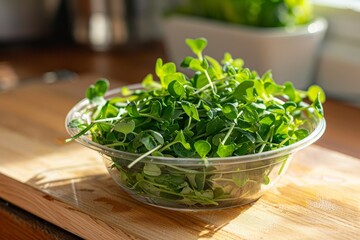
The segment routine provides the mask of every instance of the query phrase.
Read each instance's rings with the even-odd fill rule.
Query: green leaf
[[[99,105],[104,105],[106,101],[105,100],[103,97],[108,89],[109,88],[109,84],[108,80],[104,79],[100,79],[94,84],[96,85],[90,85],[86,91],[86,98],[89,99],[90,102]]]
[[[161,118],[165,119],[166,120],[170,121],[174,115],[174,109],[175,111],[174,104],[176,103],[172,102],[173,103],[169,104],[165,107],[163,109]]]
[[[154,138],[151,135],[145,134],[140,138],[140,142],[145,146],[147,150],[151,150],[158,146],[158,144],[156,144],[156,142]]]
[[[109,81],[105,79],[102,79],[98,80],[95,84],[95,90],[96,96],[101,97],[99,96],[104,96],[107,91],[109,87]]]
[[[268,108],[267,106],[267,110],[274,113],[275,114],[283,114],[285,113],[285,109],[282,105],[275,103],[274,104],[269,106]]]
[[[222,64],[231,64],[233,61],[233,59],[230,53],[226,52],[225,54],[224,52],[224,56],[222,60]]]
[[[120,132],[126,135],[134,131],[135,127],[135,122],[131,119],[125,119],[119,122],[114,126],[114,130],[118,132]]]
[[[322,117],[320,118],[324,117],[324,112],[322,104],[320,100],[321,97],[320,96],[321,93],[319,91],[318,96],[312,104],[312,105],[316,111],[319,117]]]
[[[224,197],[225,193],[223,189],[219,187],[215,188],[213,192],[215,200],[216,199],[220,199]]]
[[[221,78],[222,74],[222,68],[218,61],[215,59],[209,56],[205,56],[205,60],[206,58],[210,63],[214,69],[217,75],[217,78]]]
[[[190,148],[191,149],[187,149],[181,144],[174,144],[172,148],[176,156],[184,158],[190,158],[195,157],[195,150],[190,147]],[[190,146],[190,144],[188,145]]]
[[[146,132],[150,133],[159,144],[162,145],[164,144],[164,140],[162,135],[158,132],[153,130],[147,130]]]
[[[204,69],[208,69],[209,68],[209,64],[207,60],[205,59],[207,58],[204,58],[201,63],[201,67]]]
[[[221,142],[219,145],[216,153],[220,156],[218,157],[227,157],[232,156],[232,155],[235,150],[235,146],[233,144],[227,145],[223,145]]]
[[[140,117],[140,115],[137,109],[137,107],[135,103],[136,102],[130,102],[126,107],[126,109],[128,113],[131,117]]]
[[[233,66],[238,68],[241,69],[242,68],[244,64],[244,60],[240,58],[236,58],[232,63]]]
[[[249,179],[247,174],[244,172],[240,172],[232,174],[232,180],[237,186],[242,188],[243,187],[245,186]]]
[[[316,85],[313,85],[308,88],[308,97],[310,101],[315,102],[319,94],[319,101],[322,103],[324,103],[326,99],[326,98],[325,94],[323,90],[320,86]]]
[[[163,75],[166,75],[171,74],[176,72],[176,67],[175,63],[171,62],[169,62],[165,64],[162,67],[162,71]]]
[[[203,73],[199,73],[194,76],[195,86],[198,89],[200,89],[209,83],[207,78],[205,74]]]
[[[264,116],[263,116],[259,122],[259,123],[263,125],[267,125],[270,126],[274,124],[275,120],[275,116],[273,114],[269,114]]]
[[[238,110],[234,104],[230,103],[227,103],[223,106],[222,111],[224,113],[225,117],[229,119],[230,120],[234,120],[236,119],[238,114]]]
[[[185,58],[182,62],[180,66],[183,67],[188,68],[190,66],[190,62],[195,58],[188,56],[186,57]]]
[[[157,82],[156,83],[153,79],[153,75],[151,74],[147,74],[145,78],[144,78],[142,82],[142,86],[146,89],[159,88],[161,88],[161,84]]]
[[[275,96],[279,95],[284,92],[285,87],[279,85],[273,82],[266,82],[265,84],[264,82],[264,87],[266,92],[267,92],[268,95],[272,95]]]
[[[129,96],[133,94],[133,93],[134,92],[127,87],[125,86],[121,88],[121,95],[127,97],[125,96]]]
[[[193,188],[197,189],[197,185],[195,180],[196,174],[194,173],[185,173],[186,175],[186,179],[187,177],[188,181]]]
[[[149,175],[147,176],[152,176],[156,177],[161,175],[161,170],[159,166],[155,164],[150,163],[146,163],[143,169],[144,174]]]
[[[91,100],[95,98],[96,96],[95,90],[95,86],[94,85],[91,85],[87,88],[86,93],[86,98],[90,100],[91,103]]]
[[[189,39],[190,38],[186,39],[186,43],[193,52],[196,55],[200,58],[202,58],[198,56],[201,56],[203,50],[207,45],[207,40],[205,38]]]
[[[181,104],[182,107],[185,112],[189,117],[193,118],[198,121],[200,121],[199,115],[196,106],[191,103],[186,101],[182,101]]]
[[[161,105],[160,101],[156,100],[154,102],[153,100],[150,111],[150,115],[157,117],[160,117],[162,112],[162,103]]]
[[[174,140],[174,142],[178,142],[182,144],[185,149],[190,150],[191,148],[190,144],[188,143],[187,142],[184,135],[182,130],[178,131],[176,131],[176,136]]]
[[[289,100],[290,100],[296,103],[300,102],[301,100],[301,96],[300,98],[299,94],[291,82],[287,82],[285,83],[284,84],[284,88],[285,86],[284,93],[288,96]]]
[[[194,143],[194,147],[196,151],[199,155],[202,158],[206,158],[206,156],[211,150],[211,144],[208,142],[204,140],[199,140]]]
[[[184,130],[184,134],[189,137],[192,138],[190,137],[194,136],[194,132],[189,129],[190,128],[185,128]]]
[[[203,66],[202,65],[202,61],[201,61],[197,59],[192,59],[189,65],[189,68],[195,71],[203,71],[205,70]]]
[[[248,90],[253,88],[254,84],[254,82],[252,81],[244,81],[236,88],[234,94],[233,94],[236,99],[241,100],[246,100],[246,98],[248,95]]]
[[[180,83],[182,84],[186,84],[187,82],[186,78],[184,74],[179,72],[175,72],[175,73],[168,74],[164,76],[164,85],[165,83],[164,87],[166,88],[169,84],[171,82],[174,80],[176,80]]]
[[[161,78],[163,75],[163,60],[160,58],[158,58],[156,62],[155,68],[155,72],[158,77]]]
[[[288,101],[286,102],[282,105],[284,109],[288,112],[292,112],[293,110],[297,109],[297,104],[295,102],[291,101]]]
[[[223,120],[217,116],[218,117],[216,117],[207,123],[206,128],[206,132],[207,134],[211,134],[219,132],[220,130],[224,128],[225,124],[224,120]]]
[[[199,173],[195,175],[196,188],[198,191],[202,191],[204,189],[206,180],[206,176],[205,172],[201,172],[203,173]]]
[[[163,88],[167,88],[168,84],[172,81],[175,80],[179,80],[180,82],[184,81],[180,78],[185,78],[182,73],[177,73],[176,71],[176,67],[175,63],[171,62],[170,62],[163,64],[163,63],[162,59],[159,58],[156,63],[156,74],[159,78],[161,83],[161,85]]]
[[[267,93],[265,89],[264,83],[260,80],[256,80],[255,82],[254,80],[254,85],[258,96],[261,96],[265,101],[269,101],[269,99]]]
[[[301,140],[307,137],[309,134],[308,130],[304,129],[299,129],[294,132],[294,133],[297,138],[297,140]]]
[[[225,134],[223,133],[219,133],[215,135],[214,135],[212,139],[212,144],[216,146],[218,146],[221,142],[224,137],[225,137]]]
[[[176,80],[172,81],[168,86],[168,90],[171,95],[175,97],[180,97],[184,95],[185,94],[185,90],[182,84],[180,83]]]

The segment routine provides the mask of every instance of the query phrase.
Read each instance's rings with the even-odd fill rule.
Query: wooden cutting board
[[[313,145],[297,153],[284,177],[278,182],[277,186],[269,191],[258,201],[250,205],[230,209],[196,213],[171,211],[157,208],[140,203],[134,200],[114,183],[108,174],[98,154],[76,143],[64,144],[63,141],[67,136],[64,126],[64,119],[67,112],[83,96],[86,86],[97,79],[90,75],[71,83],[61,83],[50,86],[30,86],[0,95],[0,197],[79,236],[90,239],[261,239],[359,239],[360,233],[360,160]]]

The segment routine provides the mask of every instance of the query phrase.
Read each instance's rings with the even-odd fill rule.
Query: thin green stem
[[[190,116],[189,119],[187,127],[189,130],[190,128],[192,118]]]
[[[74,140],[83,135],[92,128],[95,124],[96,123],[92,123],[90,124],[85,128],[75,135],[70,138],[66,139],[65,142],[69,142]]]
[[[229,129],[229,130],[225,136],[221,143],[223,145],[225,145],[225,143],[232,132],[235,126],[235,123],[232,123],[230,128]]]
[[[162,148],[162,145],[158,145],[158,146],[150,150],[139,157],[129,164],[128,167],[129,168],[133,167],[134,165],[144,158],[151,154],[155,151],[159,149],[161,146]]]
[[[193,93],[194,95],[199,93],[203,91],[212,85],[208,84],[206,84],[206,85],[199,89]]]
[[[122,119],[124,117],[119,117],[121,116],[117,117],[110,118],[98,119],[91,122],[93,123],[108,122]]]
[[[138,114],[142,117],[146,117],[151,118],[157,121],[161,122],[163,120],[161,118],[153,116],[149,114],[141,113]]]
[[[195,137],[194,136],[194,140],[201,138],[208,135],[207,133],[204,133],[199,135]]]
[[[158,151],[161,152],[168,148],[176,143],[178,143],[178,141],[173,141],[175,142],[171,142],[163,147],[164,148],[162,148]]]
[[[279,148],[282,147],[285,143],[291,139],[290,135],[289,137],[288,137],[281,142],[278,146]]]
[[[216,95],[216,90],[210,77],[207,71],[208,70],[204,70],[204,72],[209,83],[211,87],[213,94]]]

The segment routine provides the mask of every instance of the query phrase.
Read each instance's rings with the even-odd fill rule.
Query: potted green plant
[[[246,65],[244,66],[257,70],[261,75],[270,68],[275,78],[281,83],[292,81],[296,87],[304,89],[312,83],[319,48],[327,28],[326,19],[313,17],[311,1],[305,0],[292,1],[288,0],[225,0],[221,1],[211,0],[191,0],[177,8],[165,17],[163,25],[165,46],[171,60],[179,64],[184,57],[189,54],[188,49],[184,48],[182,42],[184,38],[194,38],[202,35],[214,44],[208,50],[209,54],[221,60],[224,52],[232,52],[234,56],[244,58]]]

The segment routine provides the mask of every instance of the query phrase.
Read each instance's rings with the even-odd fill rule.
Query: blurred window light
[[[313,22],[315,23],[311,23],[308,27],[309,34],[310,33],[314,33],[319,31],[323,28],[323,24],[320,22]]]
[[[89,22],[90,27],[89,32],[89,38],[91,43],[96,46],[105,46],[111,43],[111,35],[110,37],[111,29],[111,23],[106,15],[102,13],[93,13],[90,18],[90,24]]]
[[[359,11],[360,13],[360,0],[312,0],[312,2],[319,5],[323,5],[336,8],[340,8],[351,9],[355,11]]]
[[[360,106],[360,82],[358,77],[360,74],[360,33],[359,29],[360,17],[360,0],[312,0],[314,7],[314,12],[316,16],[320,16],[327,19],[329,26],[319,60],[317,77],[316,78],[316,83],[323,87],[328,96],[334,97],[346,100]]]

